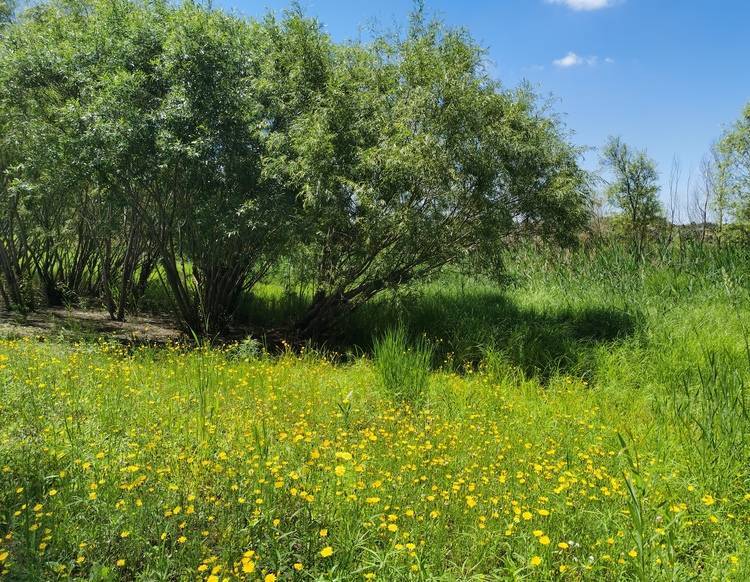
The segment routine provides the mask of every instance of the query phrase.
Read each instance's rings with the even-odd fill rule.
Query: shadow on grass
[[[413,336],[425,335],[434,347],[437,365],[444,365],[459,370],[467,366],[476,368],[489,351],[499,355],[507,364],[545,382],[554,374],[559,373],[591,378],[595,370],[595,353],[597,346],[618,341],[636,332],[636,318],[622,310],[599,306],[568,307],[557,310],[526,309],[519,306],[500,290],[482,286],[462,289],[449,285],[441,287],[433,285],[416,294],[404,297],[384,297],[365,305],[342,320],[335,334],[325,342],[325,347],[340,353],[371,353],[373,341],[388,329],[403,324]],[[266,298],[256,296],[247,307],[267,329],[304,311],[306,300],[298,296]]]
[[[410,294],[384,295],[343,318],[333,333],[315,346],[346,356],[354,354],[371,354],[374,340],[398,325],[403,325],[413,337],[425,335],[434,349],[435,365],[460,370],[470,367],[476,369],[490,354],[496,362],[521,370],[528,377],[535,377],[544,382],[559,373],[594,379],[598,347],[631,336],[637,329],[638,316],[597,302],[576,304],[568,307],[522,307],[498,287],[477,283],[461,284],[447,280],[421,286]],[[167,343],[180,337],[179,331],[162,315],[131,317],[126,323],[113,322],[101,311],[49,309],[21,318],[10,314],[0,315],[0,333],[16,335],[61,334],[72,337],[94,338],[103,336],[131,343]],[[285,336],[283,330],[302,315],[309,304],[310,297],[300,294],[284,293],[280,286],[268,285],[243,301],[238,314],[238,320],[247,322],[231,331],[224,339],[228,341],[241,339],[250,334],[256,337],[265,336],[269,345],[280,345]],[[148,306],[162,314],[169,310],[164,297],[153,292]],[[555,301],[547,301],[546,305],[555,305]]]

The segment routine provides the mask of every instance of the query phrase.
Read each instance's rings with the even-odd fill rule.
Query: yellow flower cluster
[[[525,385],[502,385],[483,372],[464,377],[446,372],[433,375],[434,403],[416,412],[380,393],[371,365],[364,360],[343,367],[309,356],[234,362],[215,351],[129,349],[111,345],[46,345],[25,341],[2,341],[0,349],[8,365],[0,372],[6,392],[0,406],[0,460],[0,499],[11,517],[0,541],[0,573],[22,577],[32,565],[59,576],[88,577],[95,565],[107,564],[127,579],[146,569],[166,567],[172,576],[213,581],[289,579],[297,575],[325,578],[333,572],[356,572],[365,579],[397,580],[413,575],[426,579],[453,567],[457,577],[464,567],[491,577],[524,568],[547,569],[576,578],[629,576],[645,551],[653,563],[668,569],[672,539],[698,540],[749,527],[750,513],[745,498],[720,497],[687,484],[677,464],[661,469],[655,456],[643,451],[641,478],[649,492],[648,545],[635,547],[633,520],[615,416],[583,387],[544,391]],[[728,572],[742,567],[742,548],[728,542],[723,561]]]

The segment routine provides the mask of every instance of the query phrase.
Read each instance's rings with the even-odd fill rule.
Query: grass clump
[[[407,333],[402,325],[387,331],[380,339],[375,341],[374,348],[374,356],[375,366],[384,389],[398,401],[408,403],[416,407],[420,406],[424,403],[429,385],[429,377],[433,354],[432,350],[425,338],[421,336],[414,341],[410,343]]]

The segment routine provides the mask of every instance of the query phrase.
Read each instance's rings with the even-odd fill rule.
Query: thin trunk
[[[125,318],[125,312],[130,289],[132,285],[132,281],[137,263],[137,248],[139,240],[138,234],[139,230],[138,222],[134,222],[131,226],[130,233],[123,262],[116,319],[123,322]]]
[[[102,292],[104,296],[104,301],[110,317],[112,320],[116,320],[116,311],[115,304],[110,286],[112,263],[111,238],[108,235],[104,244],[104,254],[101,267],[102,279]]]

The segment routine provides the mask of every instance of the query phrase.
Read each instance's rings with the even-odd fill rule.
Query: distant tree
[[[603,167],[611,173],[611,179],[606,181],[607,185],[606,192],[609,201],[622,211],[636,252],[639,256],[642,255],[650,227],[664,220],[663,207],[658,197],[659,189],[659,177],[655,163],[644,151],[631,148],[618,137],[611,137],[601,152],[601,160]]]
[[[693,192],[693,197],[688,207],[688,215],[692,223],[696,223],[700,225],[700,239],[701,245],[705,240],[711,211],[716,199],[717,183],[717,174],[714,160],[710,155],[705,155],[701,160],[699,167],[699,180]]]
[[[15,0],[0,0],[0,28],[5,24],[10,22],[14,15],[16,8],[16,4]]]
[[[726,131],[717,146],[717,166],[720,177],[723,181],[722,187],[726,190],[727,202],[735,219],[744,223],[750,221],[750,102],[738,120]]]

